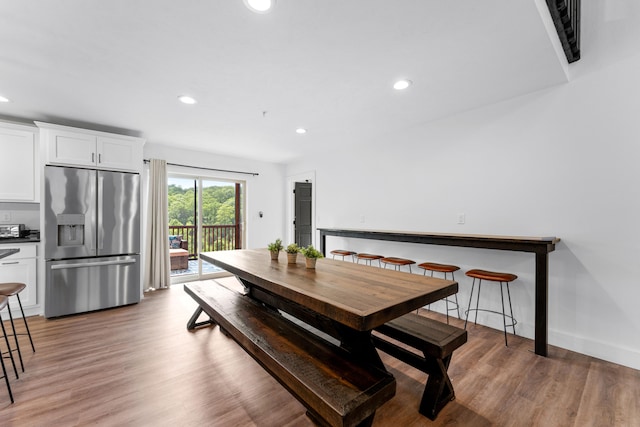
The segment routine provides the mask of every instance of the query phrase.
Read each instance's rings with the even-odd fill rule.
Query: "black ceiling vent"
[[[580,4],[581,0],[546,0],[548,6],[562,45],[569,64],[580,59],[580,45],[579,41],[580,35]]]

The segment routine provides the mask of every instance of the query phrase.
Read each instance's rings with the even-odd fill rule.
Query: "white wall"
[[[170,163],[236,171],[255,172],[258,176],[228,173],[212,172],[204,170],[169,167],[171,171],[188,171],[196,175],[235,179],[246,181],[247,225],[247,248],[254,248],[266,247],[268,243],[284,235],[285,209],[284,193],[285,185],[284,166],[276,164],[229,157],[187,150],[179,147],[170,147],[151,143],[147,143],[144,148],[144,159],[152,158],[163,159]],[[261,219],[258,214],[261,210],[264,214]]]
[[[349,140],[344,140],[341,151],[292,162],[287,168],[287,175],[316,170],[317,226],[531,236],[557,236],[563,240],[550,255],[549,338],[551,344],[640,369],[640,290],[637,266],[640,253],[640,199],[638,195],[640,143],[640,7],[629,0],[583,2],[582,59],[569,67],[572,78],[570,83],[546,90],[368,141],[371,151],[349,150]],[[534,304],[534,258],[533,254],[329,238],[328,249],[339,247],[411,258],[419,262],[430,260],[459,264],[463,269],[475,267],[516,273],[520,279],[513,284],[512,296],[520,334],[533,338]],[[471,280],[459,273],[461,303],[467,306]],[[501,329],[501,319],[486,315],[480,321]],[[466,213],[466,225],[457,225],[457,213]],[[486,286],[482,294],[489,299],[491,294]],[[345,184],[344,176],[354,177]],[[496,287],[495,304],[499,301]]]

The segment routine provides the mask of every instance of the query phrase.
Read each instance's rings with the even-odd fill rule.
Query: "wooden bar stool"
[[[0,296],[0,323],[2,330],[4,338],[5,343],[7,347],[7,352],[12,361],[16,378],[18,378],[18,374],[6,331],[3,320],[1,314],[2,310],[8,307],[8,298],[5,296]],[[9,381],[7,372],[6,367],[4,363],[4,357],[0,351],[0,362],[2,369],[3,377],[5,381],[11,402],[14,403],[14,400]]]
[[[402,266],[409,266],[409,272],[411,272],[411,265],[416,263],[415,261],[407,259],[395,257],[385,257],[380,259],[380,263],[384,264],[385,269],[388,263],[393,266],[396,271],[400,271]]]
[[[356,254],[356,252],[346,250],[336,249],[337,250],[333,250],[330,252],[333,256],[334,260],[336,256],[338,256],[342,257],[343,262],[346,256],[351,256],[352,260],[352,262],[356,262],[354,257]]]
[[[27,286],[23,283],[14,282],[10,283],[0,283],[0,296],[4,296],[8,298],[14,296],[17,298],[25,327],[27,333],[17,333],[15,327],[13,317],[10,309],[8,310],[14,338],[22,370],[24,373],[24,367],[19,344],[18,337],[20,335],[28,335],[33,352],[35,352],[35,348],[21,302],[19,293],[23,291]]]
[[[377,260],[378,260],[380,268],[381,266],[380,260],[384,257],[381,255],[372,254],[364,253],[359,253],[355,255],[358,264],[361,259],[365,261],[365,264],[371,266],[372,261]]]
[[[470,311],[476,311],[474,324],[477,324],[477,311],[483,311],[498,314],[502,314],[504,327],[505,346],[508,346],[507,341],[507,327],[512,326],[514,335],[516,335],[515,328],[517,322],[513,315],[509,287],[509,283],[517,279],[516,275],[508,273],[494,272],[477,269],[473,269],[464,273],[468,276],[473,278],[468,310],[466,311],[465,328],[466,330],[466,327]],[[501,284],[500,285],[502,309],[502,313],[496,311],[485,309],[479,309],[479,300],[482,280],[488,281]],[[478,290],[476,304],[476,308],[472,310],[471,305],[476,278],[478,281]],[[508,316],[505,311],[504,301],[503,284],[506,285],[508,299],[510,312]],[[507,324],[507,318],[511,319],[511,324]]]
[[[430,262],[425,262],[417,265],[418,267],[423,269],[425,276],[427,271],[431,271],[431,277],[434,277],[434,272],[438,272],[443,273],[445,281],[447,278],[447,274],[451,274],[451,280],[455,281],[454,272],[460,269],[458,266],[452,265],[442,264]],[[455,300],[451,300],[447,297],[445,298],[446,308],[446,316],[447,324],[449,324],[449,311],[457,311],[457,317],[461,319],[459,308],[457,293],[453,295]],[[448,308],[450,303],[456,306],[452,308]]]

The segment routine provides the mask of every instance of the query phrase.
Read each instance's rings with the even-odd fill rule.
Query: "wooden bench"
[[[462,345],[467,341],[467,331],[429,318],[410,313],[376,328],[377,333],[372,337],[376,347],[390,355],[428,374],[428,378],[419,408],[419,412],[432,420],[436,418],[441,409],[450,401],[455,398],[454,389],[447,372],[451,359],[453,351]],[[422,352],[422,356],[385,339],[379,334],[386,336],[412,347]]]
[[[368,426],[372,424],[376,409],[395,395],[395,379],[391,374],[378,367],[365,365],[350,353],[286,319],[277,311],[250,297],[215,284],[194,284],[184,284],[184,290],[197,301],[199,306],[187,324],[189,330],[205,324],[218,324],[225,333],[231,337],[307,408],[307,415],[320,426]],[[211,319],[203,322],[196,322],[203,310]]]

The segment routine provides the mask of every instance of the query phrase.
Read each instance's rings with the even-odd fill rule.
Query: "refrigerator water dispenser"
[[[57,214],[58,236],[58,246],[62,246],[66,247],[71,246],[84,246],[84,234],[85,214]]]

